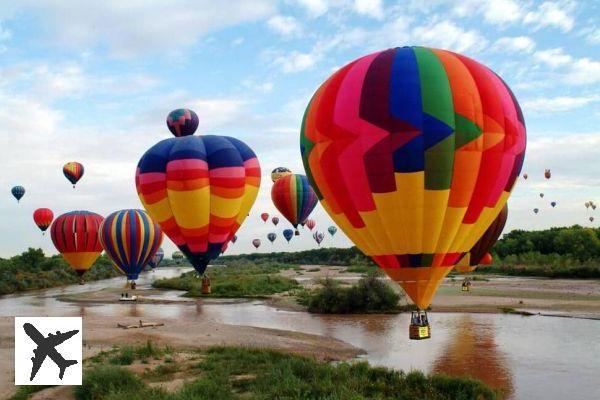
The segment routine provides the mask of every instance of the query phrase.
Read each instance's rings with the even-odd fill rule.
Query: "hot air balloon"
[[[365,56],[341,68],[317,89],[306,110],[302,124],[300,146],[306,173],[322,205],[340,228],[364,253],[370,256],[390,277],[401,285],[420,310],[427,308],[441,281],[464,254],[469,251],[504,207],[522,167],[526,144],[526,129],[520,108],[513,94],[501,78],[486,67],[467,57],[447,51],[422,47],[392,48]],[[423,322],[424,313],[419,313],[421,325],[411,324],[411,338],[427,338],[429,325]]]
[[[274,169],[273,169],[271,173],[271,176],[272,182],[275,182],[282,177],[289,175],[293,174],[292,173],[288,168],[282,167],[278,167]]]
[[[257,250],[260,247],[261,243],[260,239],[256,239],[252,240],[253,247],[254,246]]]
[[[160,246],[154,255],[148,263],[149,266],[153,269],[159,266],[160,262],[163,260],[164,256],[164,251]]]
[[[262,222],[266,222],[268,220],[269,216],[269,214],[267,213],[262,213],[260,216],[260,218],[264,221]]]
[[[544,175],[546,179],[550,179],[551,177],[551,173],[550,169],[545,169]]]
[[[44,234],[47,229],[51,224],[54,218],[54,215],[51,209],[45,208],[39,208],[34,211],[33,215],[33,219],[35,223],[38,227]]]
[[[587,210],[588,208],[589,210],[590,205],[591,206],[590,202],[585,202],[585,204],[584,204]]]
[[[279,222],[279,218],[277,216],[273,216],[271,220],[274,225],[276,226]]]
[[[83,284],[83,275],[92,265],[100,255],[102,251],[102,246],[99,239],[98,231],[103,217],[95,213],[87,211],[73,211],[61,215],[55,219],[51,226],[51,235],[52,241],[56,249],[60,252],[62,256],[80,277],[80,284]]]
[[[593,222],[594,221],[594,217],[590,216],[589,219],[590,222]]]
[[[328,227],[328,231],[332,237],[333,236],[334,236],[337,231],[337,228],[334,226],[330,226]]]
[[[74,189],[76,184],[80,180],[84,173],[84,168],[82,164],[78,162],[67,162],[63,167],[63,173],[66,178],[70,181]]]
[[[260,166],[255,154],[247,145],[235,138],[220,136],[207,135],[203,136],[186,136],[163,140],[152,147],[140,158],[136,175],[136,185],[139,197],[150,217],[160,225],[163,231],[181,250],[199,274],[203,274],[209,262],[219,256],[224,244],[228,243],[245,219],[256,198],[260,182]]]
[[[554,201],[553,201],[550,203],[553,208],[558,204]]]
[[[539,195],[541,199],[542,198],[544,197],[544,193],[540,193]]]
[[[292,238],[294,235],[294,231],[291,229],[286,229],[284,230],[283,231],[283,235],[287,242],[289,243]]]
[[[106,253],[118,270],[125,275],[130,282],[136,280],[143,269],[151,260],[162,243],[162,232],[159,225],[150,218],[147,213],[141,210],[128,209],[114,212],[105,218],[100,225],[99,230],[100,242]]]
[[[16,198],[19,203],[20,201],[20,199],[24,196],[25,192],[25,188],[22,186],[14,186],[11,190],[12,195]]]
[[[267,237],[270,242],[273,243],[275,240],[277,236],[275,233],[268,233]]]
[[[539,211],[539,209],[538,208],[534,208],[533,211],[536,215]]]
[[[526,181],[528,179],[528,175],[529,174],[525,173],[524,172],[523,177]]]
[[[199,119],[197,115],[194,111],[187,109],[177,109],[172,111],[168,114],[166,122],[169,130],[176,137],[180,137],[184,136],[193,135],[197,128],[199,123]]]
[[[184,258],[184,254],[180,251],[176,251],[172,253],[172,259],[175,260],[180,260]]]
[[[324,239],[324,235],[322,232],[316,231],[315,231],[313,235],[313,238],[317,243],[320,247],[320,244],[323,240]]]
[[[232,239],[231,237],[231,242],[235,244],[235,243],[237,240],[237,235],[233,235]]]
[[[307,177],[302,175],[292,174],[283,177],[277,180],[273,185],[271,192],[271,197],[274,204],[280,212],[296,229],[295,234],[299,235],[297,228],[298,224],[304,223],[317,204],[317,198],[314,191],[308,181]]]
[[[592,204],[591,206],[593,210],[595,210],[597,206],[595,205],[597,204]]]
[[[316,222],[312,219],[308,219],[305,221],[305,225],[312,231],[312,229],[316,226]]]
[[[455,268],[459,273],[466,273],[474,271],[479,264],[484,264],[483,259],[489,252],[500,236],[505,226],[508,215],[508,208],[506,204],[501,212],[471,249],[468,253],[466,253],[456,265]]]

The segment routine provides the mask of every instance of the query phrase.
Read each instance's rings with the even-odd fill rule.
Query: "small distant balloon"
[[[290,175],[291,175],[291,170],[285,167],[277,167],[271,172],[271,176],[272,182],[276,182],[279,179],[285,176]]]
[[[260,218],[264,221],[262,222],[266,222],[268,220],[269,216],[269,214],[267,213],[262,213],[260,216]]]
[[[199,119],[197,115],[194,111],[187,109],[177,109],[172,111],[168,114],[166,122],[169,129],[174,136],[179,137],[193,135],[197,128],[199,123]]]
[[[592,204],[591,206],[593,210],[595,210],[597,206],[595,205],[597,204]]]
[[[232,236],[231,242],[235,244],[237,240],[237,235],[233,235],[233,238]]]
[[[283,231],[283,235],[287,242],[289,243],[292,238],[294,235],[294,231],[291,229],[286,229]]]
[[[550,203],[553,208],[558,204],[554,201],[553,201]]]
[[[269,233],[267,236],[268,240],[272,243],[276,240],[277,236],[275,233]]]
[[[260,247],[261,243],[260,239],[254,239],[252,242],[253,246],[257,249]]]
[[[334,236],[337,231],[337,227],[333,226],[329,226],[328,228],[328,232],[332,235],[330,236]]]
[[[35,223],[38,227],[44,234],[47,229],[51,224],[54,218],[54,215],[51,209],[45,208],[39,208],[34,211],[33,215],[33,219]]]
[[[324,239],[324,235],[322,232],[316,231],[315,232],[313,235],[313,238],[317,243],[320,247],[320,244],[323,240]]]
[[[551,177],[551,173],[550,169],[545,169],[544,175],[546,179],[550,179]]]
[[[544,197],[544,193],[540,193],[539,195],[542,199]]]
[[[533,211],[536,215],[539,211],[539,209],[538,208],[534,208]]]
[[[312,229],[316,226],[316,222],[312,219],[308,219],[305,221],[305,225],[312,231]]]
[[[279,222],[279,218],[277,216],[273,216],[271,220],[274,225],[276,226]]]
[[[63,172],[64,176],[68,179],[75,189],[76,183],[81,179],[84,173],[84,168],[82,164],[78,162],[72,161],[74,162],[67,162],[63,167]]]
[[[589,210],[590,205],[591,206],[590,202],[585,202],[584,204],[587,210],[588,208]]]
[[[22,186],[14,186],[11,190],[12,195],[16,198],[19,203],[20,201],[20,199],[24,196],[25,192],[25,188]]]
[[[528,175],[529,174],[525,173],[524,172],[523,177],[525,180],[528,179]]]
[[[589,218],[590,222],[593,222],[594,221],[594,217],[590,216]]]

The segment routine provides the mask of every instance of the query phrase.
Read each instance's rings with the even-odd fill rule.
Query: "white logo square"
[[[15,385],[81,385],[82,381],[82,317],[15,317]]]

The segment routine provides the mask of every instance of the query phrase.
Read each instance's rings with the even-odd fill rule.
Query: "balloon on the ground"
[[[316,222],[312,219],[308,219],[305,221],[305,225],[312,231],[312,229],[316,226]]]
[[[337,231],[337,227],[333,226],[329,226],[328,228],[328,232],[329,232],[331,236],[334,236]]]
[[[274,225],[276,226],[279,222],[279,218],[277,216],[273,216],[271,220]]]
[[[55,219],[51,226],[51,235],[52,241],[56,249],[80,277],[90,268],[100,255],[103,249],[99,239],[99,227],[104,218],[98,214],[87,211],[73,211],[61,215]]]
[[[301,130],[301,152],[306,173],[322,205],[340,228],[364,253],[370,256],[391,278],[399,283],[420,309],[426,309],[440,283],[457,262],[477,241],[503,208],[521,171],[526,145],[526,131],[523,116],[514,95],[500,77],[483,65],[467,57],[447,51],[422,47],[406,47],[385,50],[361,58],[341,68],[319,87],[306,109]]]
[[[44,233],[51,224],[54,218],[53,211],[48,208],[39,208],[34,211],[33,216],[33,220],[40,230]]]
[[[275,233],[268,233],[267,237],[270,242],[272,243],[276,240],[277,236]]]
[[[315,193],[308,181],[307,177],[303,175],[293,174],[282,177],[273,184],[271,192],[271,197],[274,204],[283,216],[297,229],[298,224],[304,223],[317,204],[317,198]],[[300,234],[296,229],[296,235]]]
[[[289,243],[292,238],[294,235],[294,231],[291,229],[286,229],[284,230],[283,231],[283,235],[287,242]]]
[[[164,250],[160,246],[154,255],[147,264],[153,269],[159,266],[164,257]]]
[[[14,198],[15,197],[18,202],[20,202],[20,199],[24,196],[25,192],[25,188],[24,187],[19,185],[20,186],[16,186],[12,187],[11,192]]]
[[[63,167],[63,174],[69,181],[73,186],[75,188],[76,183],[81,179],[84,173],[84,168],[82,164],[78,162],[72,161],[74,162],[67,162]]]
[[[320,247],[320,244],[323,240],[324,239],[324,235],[322,232],[316,231],[315,231],[313,235],[313,238],[317,243]]]
[[[482,261],[497,241],[505,227],[508,215],[508,206],[505,205],[501,212],[471,249],[460,260],[455,267],[456,270],[461,273],[466,273],[474,271],[480,264],[487,265]]]
[[[197,115],[194,111],[187,109],[182,108],[171,111],[168,115],[166,121],[168,128],[174,136],[179,137],[186,136],[194,134],[197,128],[199,123],[199,119]]]
[[[116,268],[130,280],[135,280],[143,269],[151,260],[162,243],[162,232],[159,225],[151,219],[145,211],[132,209],[127,209],[114,212],[107,216],[99,226],[99,236],[102,246]]]
[[[142,156],[138,164],[136,176],[136,188],[141,201],[151,218],[160,224],[163,231],[181,250],[199,274],[203,274],[209,262],[219,256],[224,245],[230,241],[247,216],[257,196],[260,183],[260,166],[255,154],[246,144],[232,137],[207,135],[203,136],[187,136],[163,140],[152,147]]]
[[[291,170],[285,167],[278,167],[274,169],[273,169],[271,173],[271,176],[272,182],[275,182],[282,177],[289,175],[291,175]]]
[[[261,243],[260,239],[255,239],[253,241],[252,239],[252,244],[257,250],[260,247]]]
[[[551,177],[551,173],[550,169],[545,169],[544,175],[546,179],[550,179]]]
[[[260,216],[260,218],[264,221],[262,222],[266,222],[268,220],[269,216],[269,214],[267,213],[262,213]]]

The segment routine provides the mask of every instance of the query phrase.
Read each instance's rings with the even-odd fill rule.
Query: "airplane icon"
[[[62,333],[58,330],[54,336],[51,332],[46,338],[30,323],[25,323],[23,326],[25,333],[39,346],[33,350],[35,357],[31,357],[32,365],[30,380],[31,382],[33,380],[47,356],[60,368],[59,378],[62,380],[67,367],[79,363],[75,360],[67,360],[54,348],[57,346],[77,334],[80,330],[74,330]]]

